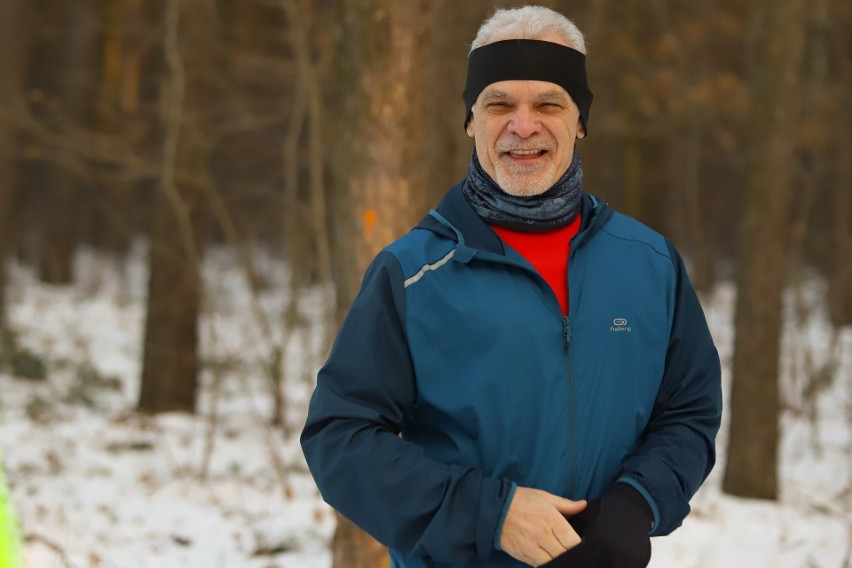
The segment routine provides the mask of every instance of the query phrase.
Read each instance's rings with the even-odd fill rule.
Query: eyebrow
[[[563,101],[566,99],[566,95],[564,92],[557,90],[549,90],[551,91],[546,91],[537,95],[536,99],[540,101],[552,101],[554,100]]]
[[[496,90],[488,90],[483,93],[482,98],[483,101],[488,100],[507,100],[511,98],[507,93],[494,89]]]
[[[536,97],[536,101],[560,101],[564,102],[567,99],[566,94],[559,90],[554,89],[539,93]],[[508,93],[495,89],[487,90],[482,94],[482,101],[497,100],[511,100],[512,98]]]

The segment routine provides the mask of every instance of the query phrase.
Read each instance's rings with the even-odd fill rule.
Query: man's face
[[[585,135],[579,120],[579,110],[570,96],[562,87],[550,82],[527,80],[511,80],[492,83],[482,91],[473,107],[473,114],[467,129],[468,135],[474,137],[477,154],[483,168],[506,193],[518,196],[538,195],[548,190],[566,171],[572,160],[575,140]]]

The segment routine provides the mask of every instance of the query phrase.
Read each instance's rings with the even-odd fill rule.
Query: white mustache
[[[534,144],[518,144],[517,142],[509,141],[499,142],[495,145],[496,152],[505,153],[519,151],[548,151],[552,152],[555,148],[555,145],[549,141],[539,141]]]

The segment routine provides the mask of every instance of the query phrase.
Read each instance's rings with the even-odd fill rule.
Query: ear
[[[466,132],[469,137],[474,138],[473,120],[473,116],[471,113],[471,116],[467,123],[465,128]]]
[[[578,120],[578,125],[577,136],[576,134],[577,139],[581,139],[585,138],[586,134],[586,132],[581,120]]]

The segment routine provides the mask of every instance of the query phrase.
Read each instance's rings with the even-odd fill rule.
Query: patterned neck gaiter
[[[516,230],[542,231],[562,227],[573,221],[579,212],[584,190],[582,184],[583,175],[578,152],[574,151],[572,162],[566,171],[554,185],[542,194],[530,196],[515,196],[504,192],[482,167],[474,148],[468,168],[468,176],[463,185],[463,193],[476,212],[488,223]]]

